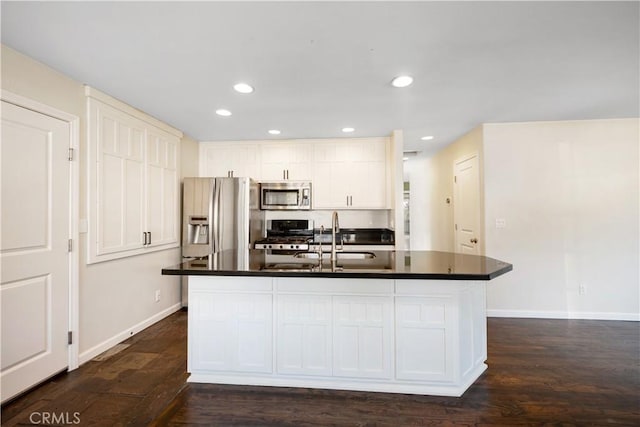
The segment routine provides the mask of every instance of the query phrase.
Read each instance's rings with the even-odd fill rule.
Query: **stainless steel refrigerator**
[[[262,237],[264,226],[264,212],[260,210],[259,191],[259,184],[249,178],[194,178],[183,179],[182,230],[182,253],[183,261],[200,258],[216,259],[222,256],[237,257],[238,267],[242,269],[242,263],[254,241]],[[188,278],[184,277],[182,283],[182,304],[185,308],[188,304]],[[217,257],[208,257],[215,253]]]

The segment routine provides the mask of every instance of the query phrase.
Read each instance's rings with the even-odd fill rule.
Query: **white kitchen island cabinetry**
[[[89,215],[88,262],[93,263],[179,246],[179,152],[181,133],[149,116],[92,88],[87,87],[88,131],[89,160],[88,165],[90,196],[88,210]]]
[[[485,283],[480,281],[414,280],[396,280],[376,278],[321,278],[200,276],[189,277],[189,333],[188,370],[191,374],[189,381],[232,384],[284,386],[459,396],[485,371],[486,350]]]

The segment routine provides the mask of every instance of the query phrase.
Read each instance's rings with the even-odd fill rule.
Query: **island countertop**
[[[162,275],[220,276],[304,277],[369,278],[438,280],[490,280],[512,270],[512,264],[488,257],[436,251],[376,251],[356,253],[344,252],[339,253],[337,262],[332,262],[325,251],[321,268],[317,255],[312,254],[308,259],[304,254],[296,256],[292,254],[286,255],[274,254],[261,250],[236,251],[227,250],[199,259],[190,260],[178,265],[162,269]]]

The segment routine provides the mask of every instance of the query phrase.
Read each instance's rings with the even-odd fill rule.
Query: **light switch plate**
[[[506,227],[506,219],[502,218],[497,218],[495,221],[495,225],[496,229],[501,229]]]

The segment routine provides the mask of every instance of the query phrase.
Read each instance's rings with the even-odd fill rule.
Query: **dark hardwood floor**
[[[60,375],[2,408],[2,425],[30,425],[30,415],[39,412],[78,414],[80,425],[257,425],[292,426],[314,425],[465,426],[531,426],[546,425],[569,426],[640,426],[640,324],[636,322],[521,319],[488,319],[488,371],[460,398],[285,388],[251,387],[198,384],[186,384],[186,313],[178,312],[125,342],[131,346],[101,362],[91,361],[75,371]]]

